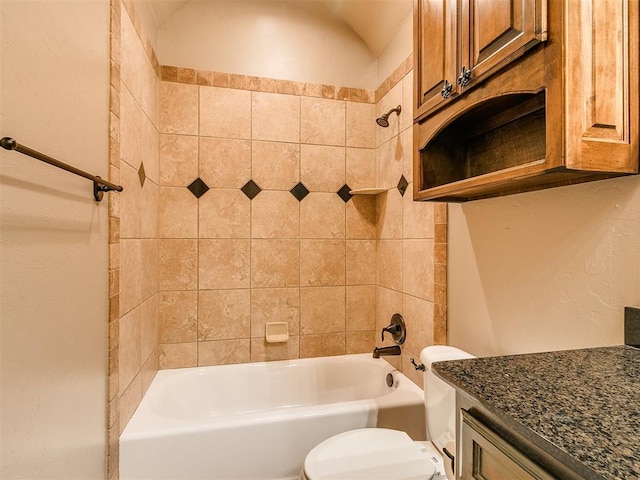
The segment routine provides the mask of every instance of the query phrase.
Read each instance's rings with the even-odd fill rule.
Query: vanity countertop
[[[433,367],[437,375],[452,385],[461,393],[477,402],[511,428],[531,441],[587,479],[626,480],[640,480],[640,349],[626,346],[607,347],[472,359],[435,363]]]

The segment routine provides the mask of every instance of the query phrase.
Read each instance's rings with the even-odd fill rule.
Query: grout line
[[[297,288],[298,300],[298,339],[297,358],[300,358],[302,338],[302,313],[303,309],[302,302],[302,272],[301,268],[302,248],[302,200],[298,202],[298,284]],[[303,97],[301,96],[299,104],[300,109],[298,119],[299,119],[298,168],[298,183],[302,183],[302,163],[303,159],[302,148],[302,135]]]
[[[252,328],[253,322],[252,307],[253,305],[252,286],[253,275],[252,264],[254,224],[253,223],[253,200],[250,199],[249,210],[249,245],[248,249],[249,287],[249,360],[251,363],[253,356]],[[250,96],[249,115],[249,170],[251,182],[253,180],[254,175],[253,168],[253,144],[254,140],[253,129],[253,118],[254,92],[251,92]]]
[[[196,241],[196,308],[196,336],[195,340],[196,344],[196,366],[200,365],[200,343],[199,339],[200,335],[200,275],[199,271],[200,255],[200,200],[198,197],[197,202],[197,218]],[[198,176],[195,178],[200,178],[200,142],[201,120],[201,88],[197,86],[197,136],[198,134],[197,150]]]

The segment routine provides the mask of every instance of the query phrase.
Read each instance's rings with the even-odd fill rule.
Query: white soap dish
[[[288,327],[288,322],[269,322],[265,324],[265,337],[267,343],[282,343],[287,342],[289,338]]]

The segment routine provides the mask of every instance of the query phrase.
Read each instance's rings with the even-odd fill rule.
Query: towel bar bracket
[[[93,189],[94,199],[99,202],[103,199],[104,192],[116,191],[118,192],[122,191],[115,187],[109,186],[97,181],[93,181]],[[97,176],[98,179],[102,177]]]

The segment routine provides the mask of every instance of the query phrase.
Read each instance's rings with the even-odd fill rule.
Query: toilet
[[[455,455],[455,390],[435,376],[430,368],[433,362],[470,358],[474,356],[454,347],[444,346],[428,346],[421,352],[420,359],[425,368],[424,375],[424,394],[426,413],[426,428],[429,440],[425,442],[413,441],[405,432],[382,428],[367,428],[348,431],[334,436],[317,445],[306,456],[300,478],[302,480],[354,480],[358,479],[379,480],[427,480],[454,479],[452,462],[443,449]]]

